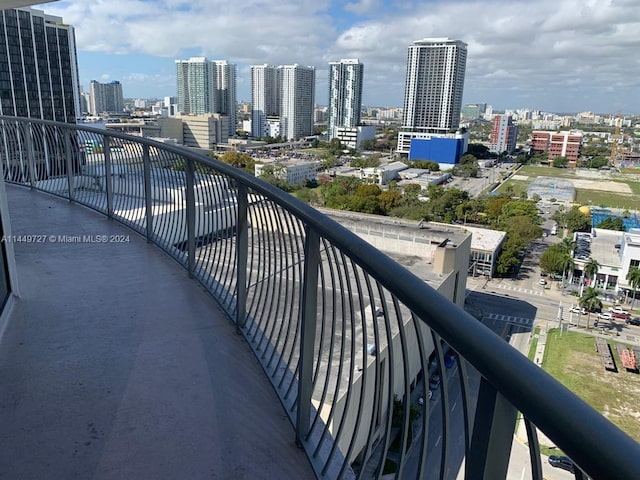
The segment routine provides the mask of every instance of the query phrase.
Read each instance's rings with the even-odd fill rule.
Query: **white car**
[[[628,314],[628,312],[621,307],[619,306],[615,306],[617,307],[610,307],[609,306],[608,311],[612,313],[623,314]]]
[[[586,315],[587,313],[586,309],[583,306],[582,308],[578,306],[574,306],[570,308],[570,312],[579,314]]]
[[[603,312],[597,314],[597,318],[603,320],[609,320],[609,322],[613,318],[610,312]]]
[[[540,279],[538,282],[538,284],[543,286],[547,285],[547,281],[544,279]]]

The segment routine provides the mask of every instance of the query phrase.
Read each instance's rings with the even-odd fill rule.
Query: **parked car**
[[[633,325],[640,326],[640,317],[635,317],[633,318],[627,319],[625,323]]]
[[[568,471],[572,473],[574,472],[574,464],[572,460],[568,457],[564,456],[551,455],[548,460],[550,465],[554,467],[563,469]]]
[[[418,404],[422,406],[423,404],[424,406],[424,397],[422,396],[420,396],[417,401]],[[430,390],[428,390],[428,392],[427,396],[429,400],[431,400],[433,396],[433,392]]]
[[[609,307],[608,310],[609,312],[623,314],[628,314],[628,312],[621,307],[620,306],[616,306],[614,307]]]
[[[611,312],[612,317],[616,319],[620,319],[627,320],[631,318],[631,315],[627,312],[621,312],[623,313],[617,312]]]
[[[433,375],[430,380],[429,383],[429,387],[431,391],[436,390],[439,388],[441,380],[439,375]]]
[[[444,356],[444,363],[447,368],[450,368],[455,365],[456,360],[456,356],[454,352],[450,351]]]
[[[570,308],[570,312],[579,314],[586,315],[587,313],[587,312],[586,308],[577,306],[573,306]]]
[[[613,317],[611,313],[609,312],[602,312],[597,314],[597,318],[601,320],[612,320]]]

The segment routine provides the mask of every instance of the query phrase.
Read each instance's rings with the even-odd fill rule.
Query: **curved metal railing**
[[[249,343],[273,385],[295,429],[297,442],[304,448],[319,478],[378,478],[389,472],[397,478],[448,478],[463,467],[466,479],[505,479],[518,411],[525,420],[533,480],[543,478],[536,426],[579,465],[574,478],[631,478],[640,478],[640,448],[637,443],[484,326],[411,273],[336,222],[285,193],[230,166],[174,145],[88,127],[0,116],[0,151],[6,180],[67,198],[92,208],[129,226],[172,256],[217,299]],[[424,401],[431,375],[440,375],[442,386],[433,392],[441,402]],[[444,368],[448,348],[457,353],[454,367]]]

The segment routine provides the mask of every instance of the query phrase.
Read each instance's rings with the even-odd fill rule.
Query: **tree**
[[[558,245],[565,254],[572,254],[575,249],[576,245],[576,244],[572,239],[571,237],[567,236],[565,236]]]
[[[467,152],[466,153],[473,156],[477,159],[485,159],[494,158],[497,156],[490,152],[488,147],[486,145],[478,143],[470,143],[467,148]]]
[[[578,231],[582,232],[591,230],[591,220],[589,216],[584,214],[578,210],[578,206],[574,206],[567,212],[563,216],[564,224],[568,230],[572,233]]]
[[[622,219],[618,217],[608,217],[595,226],[597,228],[611,230],[620,231],[624,231],[626,230]]]
[[[568,160],[565,156],[560,156],[553,159],[553,167],[558,168],[566,168],[568,165]]]
[[[568,272],[571,271],[572,273],[575,266],[575,263],[571,254],[565,253],[560,259],[559,265],[562,271],[562,285],[564,288],[565,282],[565,275],[568,279]]]
[[[220,161],[241,169],[249,173],[254,174],[254,170],[255,162],[253,158],[250,154],[246,153],[241,153],[233,150],[229,150],[218,157]]]
[[[557,266],[559,262],[560,254],[555,246],[555,245],[546,249],[542,254],[540,258],[540,266],[542,271],[550,273],[557,273]]]
[[[360,148],[363,150],[375,150],[377,141],[374,137],[373,139],[369,139],[363,140],[360,144]]]
[[[438,163],[428,160],[413,160],[415,161],[409,162],[410,168],[425,169],[431,171],[439,171],[440,167]]]
[[[590,316],[593,311],[602,309],[602,303],[598,296],[598,293],[595,288],[588,287],[584,292],[579,301],[579,305],[587,310],[588,314],[587,321],[587,329],[589,329]]]
[[[590,285],[593,285],[592,284],[591,280],[596,278],[594,277],[596,277],[600,267],[600,265],[597,260],[593,259],[588,260],[590,261],[585,265],[584,270],[585,276],[588,276],[590,280]]]
[[[631,308],[635,308],[635,303],[637,290],[640,286],[640,268],[636,267],[631,267],[626,275],[626,279],[629,283],[633,290],[633,299],[632,303],[633,307]]]
[[[477,162],[477,158],[473,155],[468,153],[461,157],[459,161],[460,165],[465,165],[469,163]]]

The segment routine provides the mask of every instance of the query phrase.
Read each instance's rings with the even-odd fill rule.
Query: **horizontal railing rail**
[[[527,431],[532,479],[543,478],[536,429],[540,430],[576,463],[575,478],[640,478],[640,448],[635,441],[475,319],[415,275],[335,221],[284,192],[236,168],[178,146],[90,127],[0,116],[0,150],[5,180],[53,194],[90,207],[128,226],[167,252],[213,295],[249,343],[273,385],[295,429],[296,441],[306,452],[318,478],[379,478],[388,472],[398,478],[446,478],[448,471],[464,468],[466,479],[506,479],[518,412],[522,414]]]

